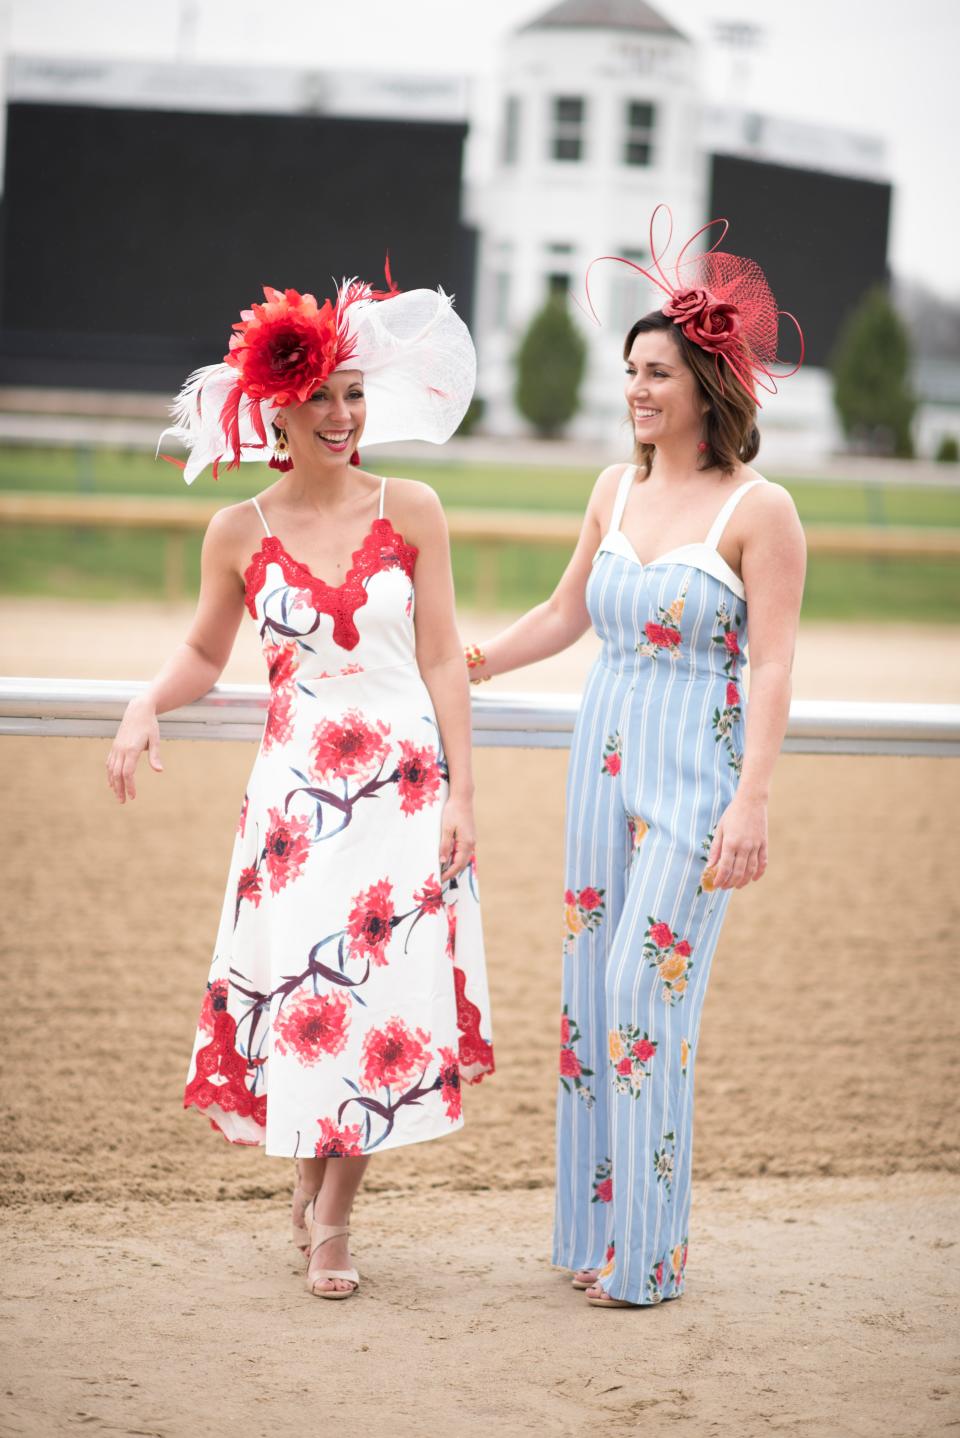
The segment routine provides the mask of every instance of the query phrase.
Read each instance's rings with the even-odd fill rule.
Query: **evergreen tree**
[[[515,401],[519,410],[536,428],[539,434],[551,438],[577,412],[579,390],[586,362],[586,344],[570,317],[562,297],[552,296],[531,322],[518,352]]]
[[[873,453],[913,457],[911,425],[916,406],[909,379],[910,347],[906,330],[883,287],[870,291],[842,327],[831,366],[834,383],[834,402],[848,441]]]

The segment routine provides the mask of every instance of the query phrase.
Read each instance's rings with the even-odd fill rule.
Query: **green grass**
[[[0,528],[0,593],[93,599],[156,598],[163,594],[164,537],[142,532],[15,526]],[[810,561],[803,616],[810,619],[856,619],[960,622],[960,568],[951,561],[814,556]],[[188,491],[175,468],[137,452],[11,448],[0,452],[0,489],[39,492],[75,492],[216,497],[231,503],[270,482],[267,469],[227,472],[217,483],[205,472]],[[438,457],[437,462],[383,464],[383,468],[431,482],[446,506],[582,511],[595,477],[593,470],[457,463]],[[799,481],[788,483],[804,522],[904,524],[960,526],[960,492],[946,489]],[[564,551],[508,545],[497,556],[499,603],[506,608],[526,607],[546,597],[559,577],[568,557]],[[462,604],[474,603],[479,556],[475,545],[456,544],[453,569]],[[187,539],[185,573],[188,594],[195,591],[199,567],[200,535]]]
[[[39,492],[88,492],[168,496],[188,495],[234,501],[265,487],[274,476],[266,467],[244,465],[240,471],[224,471],[216,482],[206,470],[189,489],[176,468],[141,452],[40,449],[13,447],[0,451],[0,489]],[[393,461],[377,456],[378,467],[430,482],[437,490],[445,506],[535,509],[582,513],[597,474],[593,469],[452,462],[439,452],[437,461]],[[960,525],[960,489],[819,482],[791,479],[787,483],[804,522],[909,524],[952,527]]]

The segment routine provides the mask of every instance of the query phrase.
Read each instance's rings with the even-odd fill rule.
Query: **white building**
[[[888,184],[884,146],[875,138],[702,103],[698,47],[643,0],[563,0],[509,38],[498,79],[496,144],[489,148],[485,175],[473,183],[467,215],[479,232],[475,325],[480,361],[478,392],[485,402],[484,428],[495,434],[523,433],[529,428],[513,406],[516,352],[530,320],[552,290],[569,291],[575,302],[572,309],[588,341],[588,365],[579,412],[567,431],[577,438],[611,441],[623,416],[621,340],[634,319],[661,303],[658,292],[624,266],[599,265],[591,277],[591,297],[603,322],[600,328],[578,310],[587,266],[596,256],[617,255],[643,263],[649,260],[648,232],[651,212],[661,201],[672,208],[675,239],[681,243],[709,219],[717,156],[795,172],[808,183],[820,175]],[[826,372],[810,364],[763,405],[764,457],[802,460],[827,454],[839,440]],[[728,247],[737,252],[735,232]]]
[[[475,318],[480,364],[478,392],[485,401],[484,429],[508,435],[523,425],[512,404],[515,352],[529,321],[553,289],[582,296],[586,266],[596,255],[615,254],[642,262],[649,257],[647,237],[651,212],[661,200],[671,204],[677,234],[690,234],[701,223],[706,201],[707,161],[698,144],[699,114],[694,47],[642,0],[566,0],[511,37],[500,75],[499,129],[491,174],[470,196],[469,216],[480,232]],[[570,431],[581,437],[609,434],[624,408],[617,396],[623,369],[618,339],[636,316],[639,281],[625,267],[603,266],[591,282],[591,295],[604,323],[602,330],[583,320],[591,344],[581,410]]]

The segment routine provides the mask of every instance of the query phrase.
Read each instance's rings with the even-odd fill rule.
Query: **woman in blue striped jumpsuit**
[[[468,657],[474,681],[557,653],[592,624],[603,643],[587,682],[573,739],[567,790],[564,956],[557,1128],[557,1171],[554,1263],[574,1271],[573,1283],[598,1307],[650,1305],[683,1293],[690,1207],[693,1098],[700,1020],[712,959],[732,888],[760,879],[766,866],[766,795],[789,711],[790,670],[805,567],[802,531],[790,495],[747,468],[759,445],[752,394],[730,373],[718,385],[714,361],[659,311],[634,325],[625,343],[626,392],[641,464],[611,467],[598,478],[575,555],[552,598]],[[742,676],[746,660],[748,594],[754,651],[748,743]]]

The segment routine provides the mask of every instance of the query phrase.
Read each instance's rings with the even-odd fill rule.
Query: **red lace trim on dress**
[[[246,1083],[250,1067],[246,1058],[235,1047],[236,1022],[225,1009],[215,1011],[213,1037],[196,1055],[196,1073],[185,1088],[183,1108],[194,1106],[204,1110],[215,1104],[224,1112],[234,1112],[241,1118],[249,1118],[262,1127],[266,1126],[267,1095],[253,1096]],[[210,1082],[214,1076],[226,1080],[221,1083]]]
[[[480,1035],[481,1014],[479,1009],[466,995],[466,975],[455,965],[453,969],[455,987],[458,1027],[460,1031],[458,1055],[461,1075],[467,1082],[474,1083],[495,1071],[493,1046]]]
[[[288,583],[308,592],[317,611],[331,615],[334,621],[333,640],[341,648],[351,650],[360,640],[354,618],[355,612],[367,602],[366,583],[375,573],[398,566],[412,579],[419,548],[405,542],[387,518],[374,520],[360,548],[354,552],[350,569],[340,585],[332,586],[314,576],[307,566],[292,558],[276,536],[265,536],[244,575],[247,607],[252,617],[256,618],[256,598],[262,588],[267,567],[271,562],[279,565]]]

